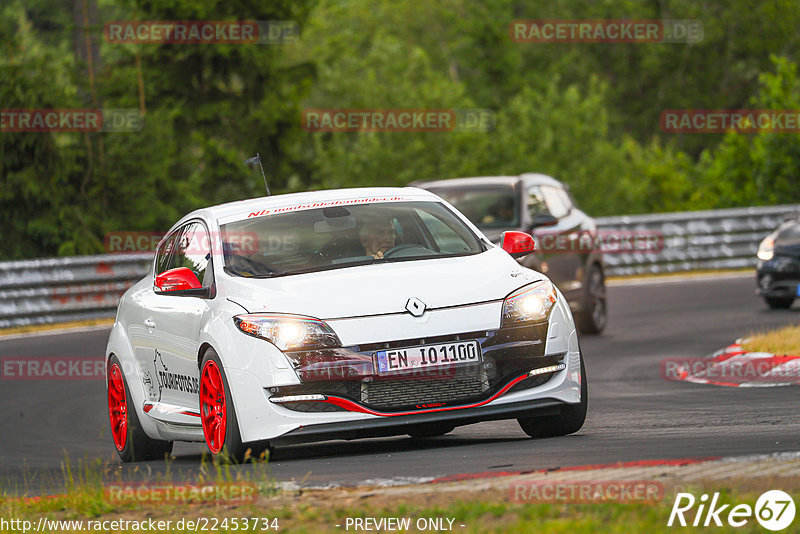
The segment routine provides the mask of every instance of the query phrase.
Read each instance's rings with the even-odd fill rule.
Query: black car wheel
[[[597,264],[593,264],[590,271],[584,291],[584,297],[582,311],[578,314],[577,321],[577,325],[580,332],[584,334],[598,334],[603,331],[607,323],[607,305],[605,281],[603,273],[601,269]]]
[[[764,297],[764,299],[769,308],[774,309],[786,309],[790,308],[794,300],[794,297]]]

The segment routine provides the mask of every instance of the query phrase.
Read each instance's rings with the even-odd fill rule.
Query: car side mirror
[[[502,248],[514,258],[519,258],[534,252],[535,246],[533,237],[529,234],[523,232],[513,231],[507,231],[502,234],[501,237]]]
[[[553,226],[558,224],[558,219],[552,215],[543,213],[539,213],[534,215],[531,222],[531,229],[539,227]]]
[[[156,276],[155,285],[158,291],[163,293],[181,291],[203,289],[202,285],[195,274],[189,269],[185,267],[178,267],[164,272]]]

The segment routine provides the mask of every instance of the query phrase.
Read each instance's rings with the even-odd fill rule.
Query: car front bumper
[[[796,298],[798,294],[798,286],[800,286],[800,259],[788,256],[777,255],[767,261],[759,260],[757,265],[756,286],[756,294],[764,297],[781,298]]]
[[[530,344],[528,363],[499,378],[482,398],[462,402],[425,403],[396,410],[375,409],[356,398],[320,391],[326,398],[325,402],[336,406],[336,411],[300,411],[269,401],[272,397],[290,394],[313,394],[313,381],[299,381],[293,385],[265,387],[256,375],[247,370],[227,369],[241,434],[244,443],[267,440],[273,443],[291,443],[332,439],[350,439],[408,433],[409,425],[436,423],[462,425],[486,420],[505,419],[558,413],[559,407],[580,402],[581,381],[580,358],[577,335],[569,308],[562,295],[559,299],[545,328],[540,329],[540,343]],[[537,379],[523,376],[530,371],[551,364],[555,359],[565,367],[549,374],[547,380],[534,383],[528,388],[514,387]],[[369,373],[370,369],[347,364],[343,367],[330,368],[335,374],[346,368],[348,372]],[[481,347],[484,354],[498,348],[497,343],[489,343]]]

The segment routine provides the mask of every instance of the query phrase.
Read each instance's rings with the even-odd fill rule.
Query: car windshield
[[[302,210],[268,215],[224,224],[221,229],[226,272],[235,276],[252,277],[268,277],[304,273],[373,263],[427,259],[475,254],[485,250],[477,236],[450,210],[441,203],[428,201],[408,202],[376,203]]]
[[[457,188],[431,188],[430,190],[445,199],[454,206],[477,226],[482,229],[519,227],[519,204],[517,200],[517,194],[512,186],[493,186],[493,187]]]

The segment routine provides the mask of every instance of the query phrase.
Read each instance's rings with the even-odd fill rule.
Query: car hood
[[[253,313],[263,311],[308,315],[322,319],[369,316],[404,312],[409,299],[418,298],[430,309],[460,306],[502,299],[517,288],[545,277],[537,272],[523,268],[504,251],[496,247],[482,253],[465,257],[442,258],[367,265],[265,279],[246,279],[230,277],[225,284],[225,296]]]
[[[778,255],[782,255],[800,257],[800,223],[791,221],[786,223],[784,227],[780,229],[775,237],[774,252]]]

